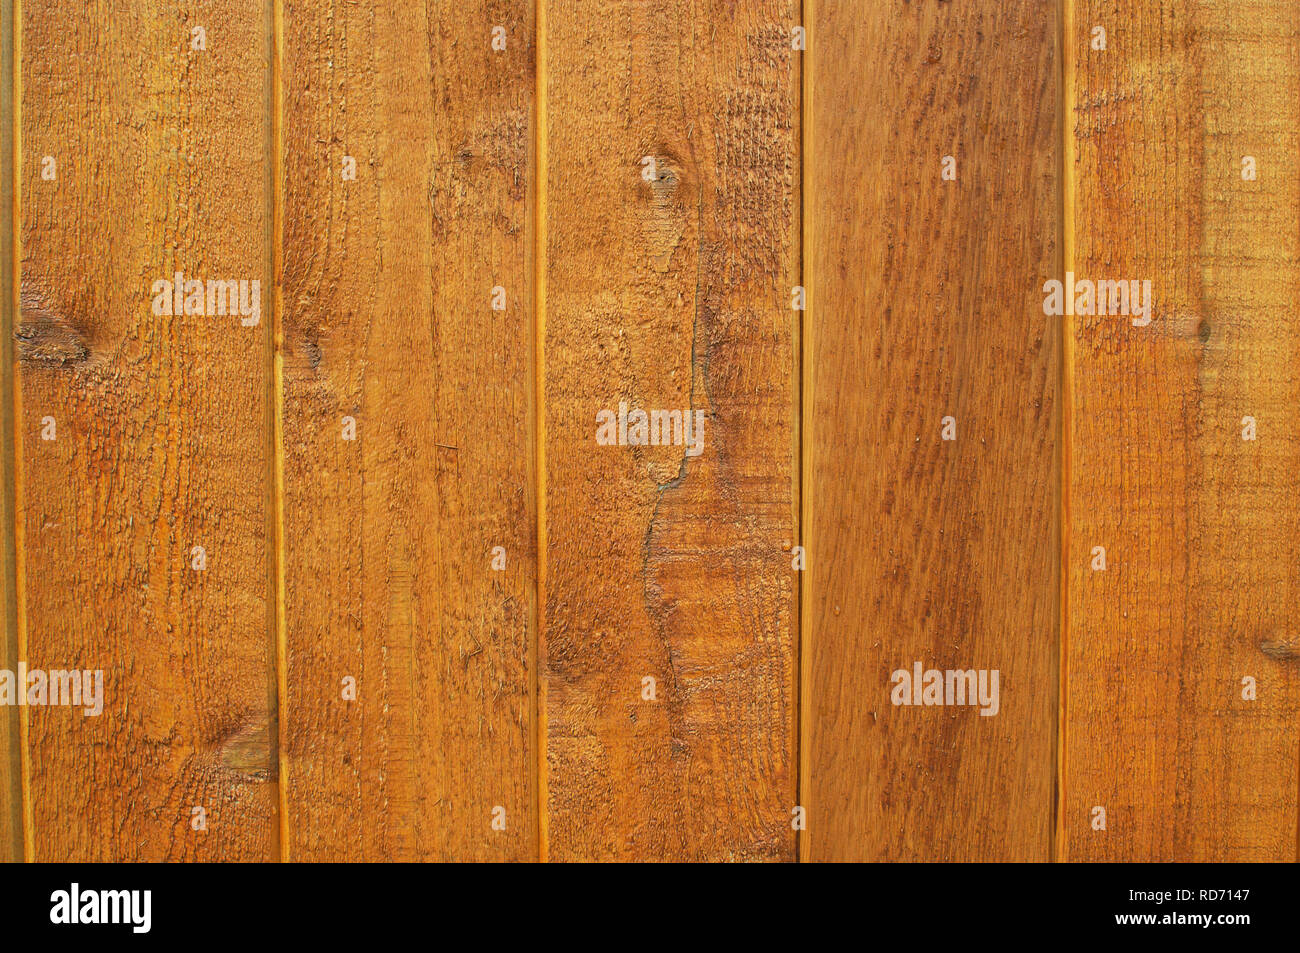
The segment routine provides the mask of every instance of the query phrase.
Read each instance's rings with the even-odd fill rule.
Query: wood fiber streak
[[[789,41],[800,11],[793,0],[700,0],[660,8],[626,0],[562,0],[547,7],[546,307],[544,346],[546,559],[543,681],[546,718],[549,855],[552,859],[787,860],[794,859],[796,575],[790,549],[797,541],[796,327],[790,289],[799,282],[799,60]],[[620,400],[642,410],[698,409],[706,414],[702,454],[688,457],[681,445],[603,446],[596,442],[596,412],[617,411]],[[656,679],[657,700],[642,700],[645,677]],[[646,155],[656,161],[653,182],[641,176]]]
[[[1300,596],[1300,529],[1294,492],[1300,465],[1300,370],[1296,306],[1300,290],[1300,7],[1293,0],[1094,2],[1075,3],[1069,168],[1075,179],[1073,269],[1080,278],[1150,279],[1154,321],[1140,328],[1124,317],[1071,317],[1070,570],[1063,858],[1086,861],[1283,861],[1296,857],[1297,757],[1300,746],[1300,632],[1294,608]],[[1092,51],[1088,38],[1096,24],[1107,29],[1107,50]],[[1257,161],[1258,179],[1242,181],[1242,156]],[[1090,570],[1095,546],[1107,549],[1106,571]],[[1246,415],[1258,421],[1256,441],[1241,438]],[[1245,676],[1257,679],[1257,700],[1242,699]],[[1106,809],[1106,831],[1091,825],[1095,806]]]
[[[808,832],[802,855],[810,860],[1047,860],[1051,850],[1059,599],[1058,461],[1060,322],[1043,316],[1039,287],[1057,269],[1059,226],[1056,21],[1054,4],[1040,0],[954,4],[895,0],[861,5],[819,1],[812,33],[814,101],[809,172],[812,400],[810,446],[810,630],[807,634]],[[999,669],[1000,711],[986,718],[976,708],[891,705],[891,673],[919,662],[927,669]],[[944,155],[956,157],[957,181],[940,181]],[[941,441],[941,419],[955,417],[957,440]]]
[[[267,18],[261,4],[229,0],[177,3],[114,0],[96,5],[29,3],[22,4],[22,309],[16,338],[21,386],[28,664],[36,668],[104,670],[104,711],[96,718],[69,707],[28,707],[32,839],[36,860],[258,860],[275,856],[275,787],[268,601],[266,361],[270,284],[266,266]],[[262,322],[245,328],[237,315],[154,315],[151,284],[178,271],[188,278],[261,280]],[[191,28],[205,27],[207,50],[191,51]],[[41,158],[57,160],[57,180],[41,179]],[[206,550],[207,570],[190,569],[194,545]],[[205,808],[207,831],[192,830],[192,807]],[[45,417],[54,418],[57,440],[41,439]]]
[[[517,0],[429,4],[339,4],[322,0],[291,0],[286,4],[284,369],[287,676],[286,732],[290,858],[305,860],[522,860],[538,856],[530,658],[535,612],[535,502],[533,456],[531,148],[534,56],[533,3]],[[506,50],[493,52],[491,29],[506,27]],[[506,291],[505,312],[490,308],[495,285]],[[356,180],[342,179],[344,155],[356,159]],[[341,697],[346,675],[356,679],[356,701]],[[343,440],[343,418],[355,419],[356,442]],[[497,806],[505,808],[505,831],[490,827]],[[496,546],[505,548],[505,570],[491,568]]]
[[[14,337],[17,309],[14,229],[18,197],[14,177],[14,152],[17,129],[14,80],[15,38],[13,0],[0,1],[0,118],[0,229],[0,368],[0,469],[0,591],[0,669],[16,671],[19,659],[16,563],[16,524],[18,501],[14,447]],[[7,707],[0,711],[0,862],[23,861],[22,766],[20,708]]]

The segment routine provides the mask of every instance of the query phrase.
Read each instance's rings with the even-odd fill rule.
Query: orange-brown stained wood
[[[862,6],[822,1],[812,24],[812,142],[808,176],[811,286],[810,566],[806,693],[808,832],[800,853],[810,860],[1046,860],[1050,856],[1057,670],[1059,532],[1056,507],[1059,323],[1042,315],[1039,286],[1057,267],[1059,229],[1056,25],[1051,4],[1029,0],[981,4],[883,2]],[[978,707],[894,706],[891,673],[923,669],[999,670],[999,711],[981,717]],[[942,180],[943,156],[955,157],[956,181]],[[956,440],[941,439],[946,417],[954,418]]]
[[[1122,5],[1081,1],[1070,4],[1067,118],[1074,250],[1066,262],[1079,279],[1151,280],[1153,320],[1141,328],[1122,316],[1069,317],[1068,555],[1070,576],[1062,856],[1065,860],[1292,860],[1296,857],[1297,753],[1300,749],[1300,664],[1295,606],[1300,596],[1300,535],[1295,500],[1300,460],[1300,378],[1295,307],[1300,297],[1300,7],[1290,0],[1188,3],[1158,0]],[[1106,50],[1092,49],[1093,27],[1106,28]],[[1106,570],[1093,570],[1095,546],[1105,548]],[[1254,157],[1255,179],[1243,180],[1243,158]],[[1105,809],[1105,831],[1093,827],[1096,808]],[[1247,677],[1255,680],[1255,699],[1243,698]]]
[[[0,670],[15,671],[19,660],[15,529],[17,497],[14,452],[14,401],[13,334],[18,303],[15,228],[18,194],[14,173],[17,132],[14,72],[15,55],[14,12],[11,0],[0,1],[0,117],[4,117],[0,129],[0,314],[4,315],[0,325],[0,547]],[[22,771],[20,708],[11,706],[0,710],[0,863],[23,860]]]
[[[287,623],[286,778],[290,859],[535,859],[538,853],[530,659],[535,611],[531,167],[534,48],[533,4],[526,2],[342,5],[314,0],[291,0],[285,5],[284,132],[284,461]],[[504,51],[492,48],[496,26],[504,27]],[[355,679],[355,701],[343,698],[346,678]],[[497,287],[505,310],[492,309]]]
[[[103,670],[103,712],[94,718],[73,707],[28,707],[31,800],[28,835],[35,860],[263,860],[276,855],[271,642],[268,631],[267,333],[270,325],[266,190],[268,19],[260,5],[237,2],[166,3],[114,0],[96,7],[22,3],[22,302],[16,343],[21,381],[21,461],[28,666],[44,670]],[[154,314],[153,284],[180,271],[189,280],[260,280],[261,321],[245,327],[239,314]],[[206,831],[193,830],[193,808],[205,810]],[[194,547],[203,547],[207,568],[196,571]],[[193,49],[202,26],[206,49]]]
[[[548,845],[550,859],[794,859],[796,575],[790,550],[797,542],[796,336],[790,289],[799,283],[799,67],[790,39],[800,11],[791,0],[707,0],[661,8],[630,2],[591,3],[565,0],[548,4],[544,31],[546,80],[544,411],[545,547],[543,649]],[[622,401],[629,409],[697,412],[703,417],[702,446],[696,456],[684,444],[599,445],[597,412],[617,412]]]

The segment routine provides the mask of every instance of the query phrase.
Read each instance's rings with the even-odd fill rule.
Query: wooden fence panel
[[[629,0],[46,2],[0,0],[0,860],[1296,860],[1300,798],[1300,517],[1293,486],[1300,467],[1300,7],[1292,0],[692,0],[655,7]]]
[[[544,482],[543,675],[547,759],[546,818],[550,858],[792,859],[794,854],[797,580],[790,551],[797,542],[797,313],[790,306],[799,281],[799,61],[790,41],[800,13],[794,0],[708,0],[665,6],[564,0],[547,4],[542,39],[545,83],[543,417]],[[682,412],[682,432],[659,420],[658,441],[638,414]]]
[[[25,608],[25,661],[32,669],[102,671],[102,714],[53,705],[24,707],[30,791],[26,806],[30,860],[264,859],[277,856],[270,531],[269,336],[271,313],[268,84],[269,18],[261,5],[225,0],[183,4],[111,0],[99,5],[22,3],[22,96],[21,318],[17,328],[19,476],[23,508],[18,533],[20,606]]]
[[[816,860],[1047,860],[1051,851],[1059,607],[1058,532],[1059,321],[1043,316],[1039,287],[1057,266],[1059,226],[1056,25],[1052,4],[1029,0],[985,4],[877,3],[862,6],[821,1],[812,20],[809,210],[811,309],[809,313],[809,588],[804,681],[806,858]],[[918,671],[975,671],[987,703],[964,707],[928,707]]]
[[[1300,527],[1295,500],[1295,475],[1300,469],[1300,372],[1296,303],[1300,296],[1300,7],[1290,0],[1107,3],[1079,0],[1069,6],[1067,88],[1070,249],[1066,266],[1078,281],[1149,281],[1149,313],[1116,316],[1107,288],[1107,314],[1090,314],[1085,288],[1067,320],[1069,570],[1062,858],[1072,860],[1295,860],[1298,762],[1300,747],[1300,677],[1294,607],[1300,595]]]
[[[538,856],[534,742],[535,566],[532,199],[533,4],[529,1],[353,5],[293,0],[286,5],[283,121],[285,137],[284,427],[287,804],[291,859],[529,859]]]

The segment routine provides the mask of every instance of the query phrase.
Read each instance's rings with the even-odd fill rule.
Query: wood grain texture
[[[0,650],[0,670],[15,671],[19,660],[16,551],[17,495],[14,446],[14,331],[18,305],[16,221],[20,189],[14,171],[17,165],[18,116],[15,107],[15,24],[12,0],[0,1],[0,136],[0,315],[0,444]],[[18,707],[0,708],[0,862],[16,862],[24,859],[24,828],[22,812],[22,779],[21,714]]]
[[[1070,586],[1062,857],[1071,860],[1292,860],[1296,858],[1297,754],[1300,749],[1300,667],[1294,606],[1300,596],[1300,530],[1295,502],[1295,475],[1300,469],[1300,373],[1295,306],[1300,290],[1300,7],[1289,0],[1112,3],[1078,0],[1071,4],[1068,114],[1075,272],[1081,278],[1149,279],[1153,282],[1154,321],[1139,328],[1123,317],[1071,317],[1068,493]],[[1105,52],[1090,49],[1091,30],[1101,24],[1108,32]],[[1093,546],[1106,547],[1107,571],[1090,570]],[[1242,181],[1242,156],[1257,161],[1257,180]],[[1256,701],[1241,697],[1245,676],[1258,680]],[[1241,439],[1246,415],[1257,420],[1257,440]],[[1107,830],[1092,829],[1093,807],[1105,807]]]
[[[809,161],[811,331],[810,630],[805,651],[809,827],[801,854],[810,860],[1046,860],[1051,850],[1059,541],[1056,503],[1059,325],[1043,316],[1038,288],[1056,266],[1059,225],[1056,26],[1053,4],[1030,0],[978,5],[892,1],[866,5],[818,2],[812,32],[812,152]],[[1000,670],[1000,712],[983,718],[976,708],[893,706],[891,672],[923,668]],[[957,181],[940,180],[944,155],[956,157]],[[956,441],[941,440],[941,419],[955,417]]]
[[[104,670],[103,716],[68,707],[0,707],[0,860],[1292,860],[1300,849],[1300,516],[1294,489],[1300,466],[1300,6],[1293,0],[474,0],[410,3],[364,0],[0,1],[0,668]],[[891,704],[893,672],[997,669],[1000,711]],[[1151,280],[1154,317],[1043,314],[1045,280]],[[153,313],[154,281],[260,280],[261,315]],[[678,442],[602,445],[598,415],[621,407],[703,416],[701,453]],[[809,311],[792,309],[793,286],[807,286]],[[808,28],[808,52],[790,48],[795,26]]]
[[[98,718],[67,707],[28,707],[31,792],[29,837],[37,860],[263,859],[275,856],[274,710],[268,617],[266,371],[268,311],[266,166],[268,17],[262,4],[224,0],[178,3],[114,0],[98,5],[22,3],[22,312],[16,333],[21,379],[21,456],[28,664],[43,669],[104,670],[104,711]],[[155,315],[151,308],[153,282],[181,270],[188,278],[261,280],[263,320],[246,328],[238,315]],[[206,549],[207,570],[191,569],[193,546]],[[194,806],[206,809],[206,832],[191,829]],[[194,26],[206,29],[206,50],[190,49]],[[57,161],[57,180],[42,178],[43,155]],[[41,439],[46,416],[55,419],[56,440]]]
[[[533,444],[532,124],[534,49],[533,4],[524,0],[408,5],[292,0],[286,4],[284,370],[287,669],[287,800],[291,859],[535,859],[538,853],[532,708],[536,567]],[[492,27],[505,27],[505,50],[492,50]],[[343,677],[356,679],[356,701],[343,700]],[[491,309],[495,286],[505,288],[505,311]],[[344,156],[356,161],[356,180],[343,179]],[[356,441],[343,440],[344,417],[355,420]],[[505,830],[491,828],[495,807],[505,809]],[[505,569],[493,570],[493,549],[504,547]]]
[[[543,577],[548,849],[551,859],[794,859],[796,580],[789,549],[797,539],[796,327],[790,289],[799,282],[799,63],[789,40],[800,11],[792,0],[705,0],[659,7],[621,0],[594,3],[565,0],[548,4],[544,35],[546,70],[544,418],[546,569]],[[622,403],[643,409],[703,411],[703,452],[688,456],[683,445],[598,446],[596,414]],[[641,697],[645,677],[656,679],[656,701]],[[641,176],[645,156],[655,159],[651,182]]]

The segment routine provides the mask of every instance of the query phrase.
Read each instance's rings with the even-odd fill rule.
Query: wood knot
[[[19,360],[24,363],[58,367],[71,364],[83,364],[91,359],[92,350],[84,334],[65,319],[51,311],[34,293],[23,291],[20,301],[20,323],[14,332],[15,344]]]
[[[236,730],[222,741],[219,747],[219,762],[223,768],[254,780],[275,779],[274,762],[271,756],[271,744],[268,715],[262,714],[248,716]]]
[[[1280,661],[1293,661],[1300,660],[1300,636],[1290,635],[1274,639],[1266,640],[1260,643],[1260,649],[1269,658]]]
[[[643,185],[647,187],[657,204],[667,204],[679,190],[685,178],[685,171],[682,162],[670,150],[660,147],[648,152],[642,160],[642,173]]]

